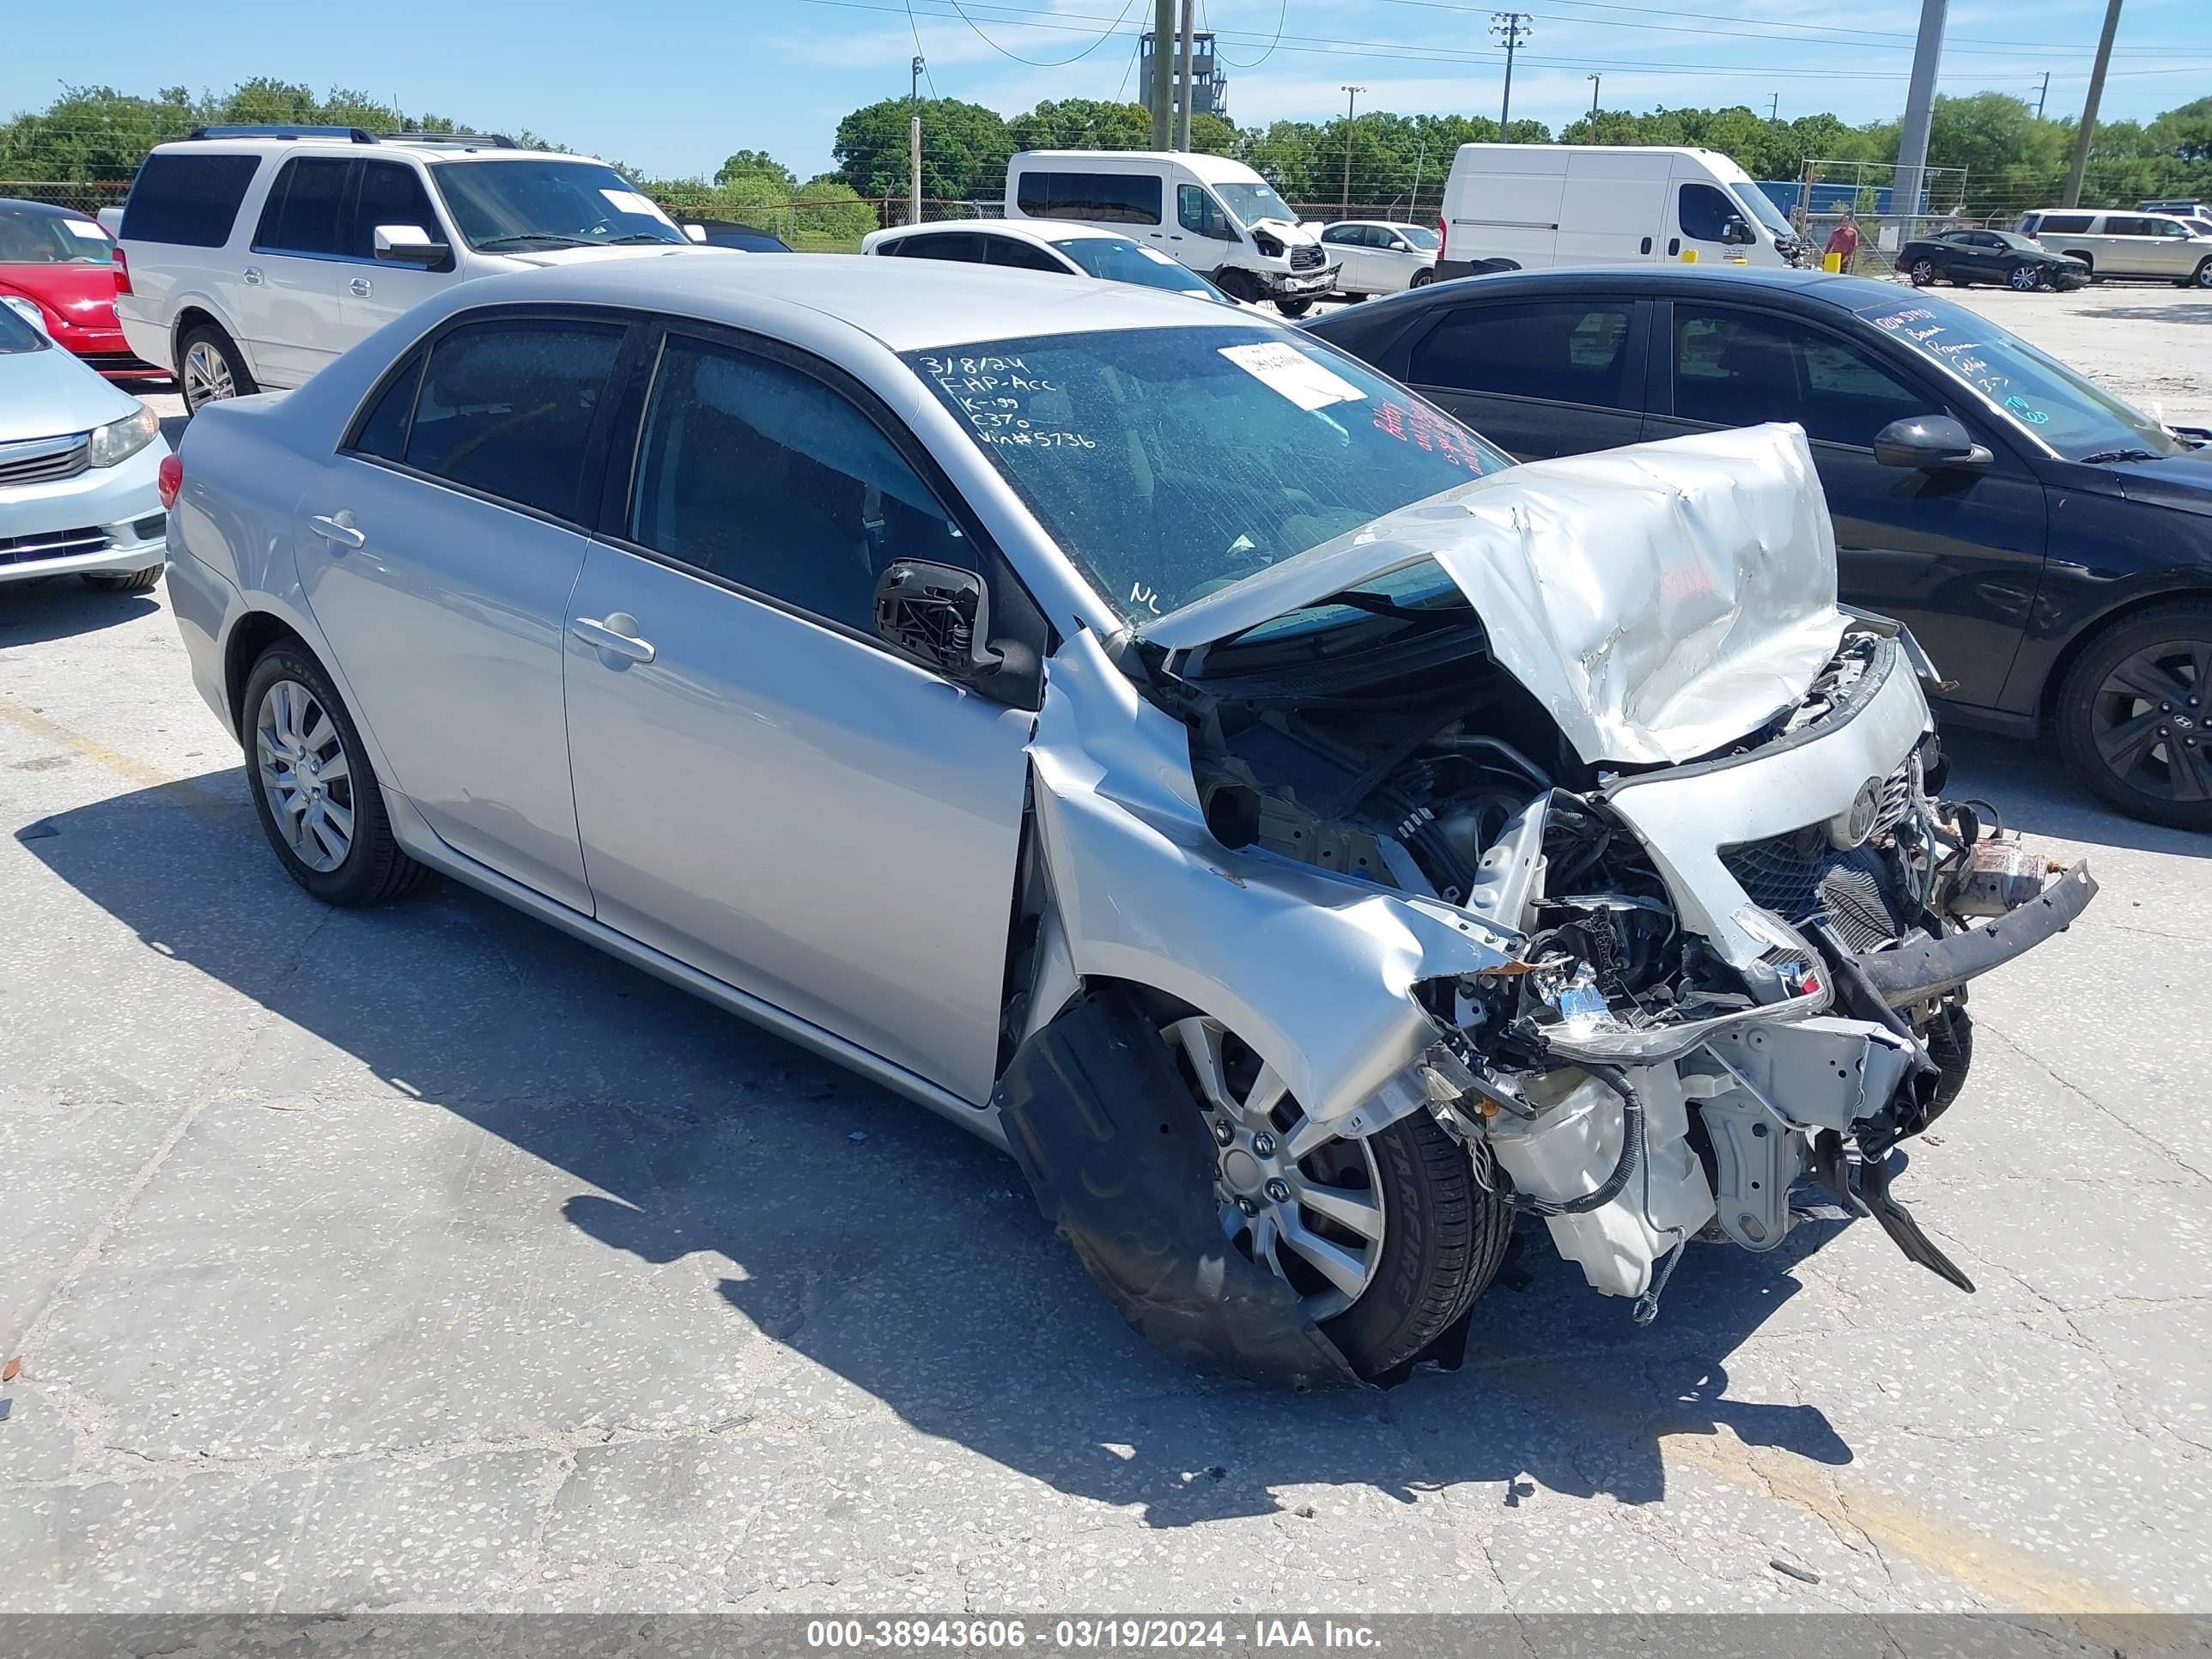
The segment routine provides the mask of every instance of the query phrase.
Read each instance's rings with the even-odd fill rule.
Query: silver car
[[[1199,1362],[1273,1380],[1386,1379],[1450,1353],[1520,1215],[1537,1216],[1593,1285],[1650,1314],[1692,1237],[1774,1249],[1805,1177],[1954,1283],[1968,1283],[1888,1192],[1891,1150],[1951,1104],[1968,1067],[1964,983],[2063,928],[2094,890],[1929,791],[1941,776],[1917,647],[1894,624],[1835,607],[1833,537],[1802,434],[1766,426],[1521,467],[1393,381],[1278,324],[1127,286],[979,268],[793,256],[772,261],[623,261],[456,286],[292,392],[207,409],[185,438],[169,586],[201,693],[245,747],[254,807],[286,871],[334,904],[394,898],[429,869],[467,883],[879,1080],[1012,1152],[1049,1215],[1133,1325]]]

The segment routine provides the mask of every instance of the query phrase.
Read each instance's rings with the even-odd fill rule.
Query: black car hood
[[[2212,517],[2212,447],[2154,460],[2101,465],[2070,464],[2067,483],[2075,488]]]

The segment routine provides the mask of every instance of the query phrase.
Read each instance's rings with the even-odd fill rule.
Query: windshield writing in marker
[[[924,356],[917,360],[948,400],[966,417],[977,440],[983,444],[1044,449],[1095,449],[1096,441],[1072,427],[1066,416],[1067,400],[1054,380],[1031,369],[1021,357],[1013,356]]]

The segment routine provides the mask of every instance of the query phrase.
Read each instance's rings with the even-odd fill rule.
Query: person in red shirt
[[[1827,240],[1826,252],[1841,255],[1840,268],[1847,271],[1863,239],[1851,216],[1847,211]]]

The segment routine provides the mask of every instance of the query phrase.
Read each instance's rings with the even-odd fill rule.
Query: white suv
[[[408,134],[388,137],[339,127],[210,127],[151,151],[133,183],[119,230],[118,313],[132,350],[148,362],[174,366],[189,409],[258,390],[294,388],[343,350],[432,294],[459,281],[520,267],[647,252],[696,252],[683,232],[615,170],[596,159],[520,149],[498,135]]]

